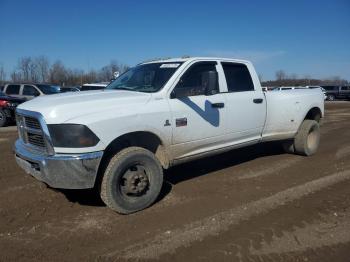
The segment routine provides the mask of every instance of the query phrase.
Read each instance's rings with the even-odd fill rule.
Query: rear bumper
[[[16,162],[25,172],[54,188],[73,189],[93,188],[95,182],[99,165],[104,151],[80,154],[56,154],[52,156],[41,155],[31,151],[25,147],[20,139],[16,141],[14,148],[16,161]]]

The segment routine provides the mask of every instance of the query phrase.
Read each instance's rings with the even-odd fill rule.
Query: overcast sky
[[[168,0],[156,1],[104,1],[42,0],[32,1],[0,0],[0,62],[9,72],[15,68],[19,57],[45,55],[53,62],[58,58],[68,67],[87,70],[99,68],[115,59],[122,63],[133,65],[142,61],[157,57],[176,57],[185,55],[196,56],[215,56],[241,58],[252,60],[264,80],[273,79],[277,70],[282,69],[289,74],[322,78],[337,76],[350,80],[350,0],[316,1],[224,1],[220,0],[212,1]]]

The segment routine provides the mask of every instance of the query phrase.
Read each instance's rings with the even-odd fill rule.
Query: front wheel
[[[0,127],[3,127],[7,125],[7,117],[4,111],[0,109]]]
[[[163,182],[163,170],[160,163],[153,153],[143,148],[137,147],[129,147],[116,154],[110,161],[103,176],[100,189],[101,198],[108,207],[117,212],[123,214],[127,214],[139,211],[148,207],[156,200],[161,190]]]

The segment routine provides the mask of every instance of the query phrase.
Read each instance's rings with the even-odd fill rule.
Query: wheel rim
[[[150,182],[147,169],[143,164],[138,163],[136,164],[132,164],[127,167],[124,171],[118,184],[117,189],[121,194],[123,198],[130,200],[136,200],[140,199],[144,197],[148,194],[150,186]]]
[[[334,100],[334,96],[332,95],[330,95],[329,98],[330,101],[333,101]]]
[[[319,134],[318,130],[316,126],[313,126],[310,130],[310,131],[307,138],[307,147],[311,150],[313,151],[317,149],[317,147],[319,140]]]

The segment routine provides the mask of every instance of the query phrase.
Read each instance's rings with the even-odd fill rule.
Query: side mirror
[[[203,73],[202,74],[202,86],[204,87],[205,91],[205,95],[207,96],[212,95],[216,95],[214,94],[218,93],[218,73],[215,71],[208,71]]]

